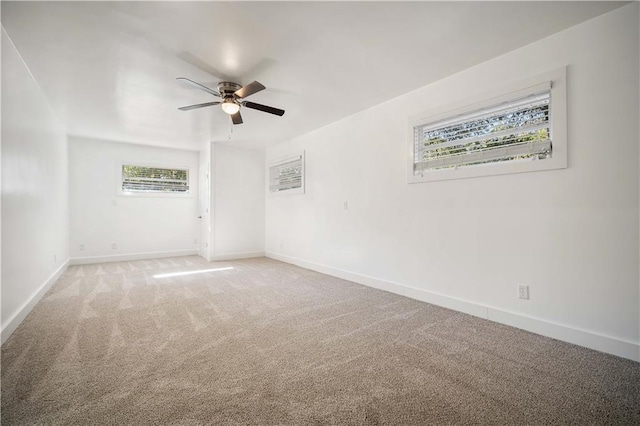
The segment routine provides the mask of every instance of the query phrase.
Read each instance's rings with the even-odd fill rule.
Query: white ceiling
[[[243,108],[244,125],[234,126],[231,143],[254,147],[263,147],[295,137],[601,14],[625,4],[614,2],[192,2],[2,2],[2,23],[61,120],[66,124],[69,134],[113,140],[196,150],[202,141],[229,141],[229,118],[217,106],[182,113],[176,107],[215,100],[211,95],[178,83],[174,78],[183,76],[212,87],[221,79],[246,84],[256,79],[268,88],[248,99],[287,110],[283,118]]]

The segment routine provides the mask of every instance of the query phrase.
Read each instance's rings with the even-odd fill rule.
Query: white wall
[[[68,180],[66,131],[53,113],[46,99],[3,28],[2,33],[2,248],[2,341],[5,341],[65,266],[68,259]]]
[[[211,182],[210,178],[211,174],[211,151],[212,147],[210,142],[206,142],[201,145],[199,153],[199,195],[198,199],[199,203],[200,228],[199,255],[205,259],[210,260],[211,217]]]
[[[212,218],[210,259],[215,260],[260,256],[264,255],[265,215],[265,168],[263,151],[238,147],[212,142],[211,149],[212,163],[211,179],[212,183],[211,204]]]
[[[306,149],[306,194],[266,198],[266,249],[268,255],[479,315],[626,357],[639,359],[639,172],[639,81],[638,4],[635,3],[484,63],[268,150],[267,161],[299,149]],[[407,185],[406,174],[406,128],[409,115],[438,113],[481,93],[568,65],[568,169]],[[517,299],[517,284],[530,285],[531,300]]]
[[[71,137],[69,143],[70,222],[70,253],[73,260],[92,261],[137,257],[190,254],[197,254],[199,236],[198,181],[199,159],[198,152]],[[118,190],[121,183],[121,165],[123,161],[143,164],[188,167],[190,171],[190,192],[189,196],[168,194],[152,195],[120,195]],[[81,243],[86,247],[80,251]],[[115,242],[117,249],[111,248]]]

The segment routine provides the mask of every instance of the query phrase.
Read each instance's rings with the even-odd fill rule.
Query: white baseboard
[[[19,309],[8,321],[6,325],[2,328],[0,340],[3,345],[11,335],[27,316],[35,306],[58,279],[66,270],[70,264],[70,260],[67,260],[59,267],[23,305]]]
[[[220,261],[233,260],[253,258],[260,257],[265,257],[265,251],[260,251],[258,252],[247,252],[235,253],[216,255],[211,256],[209,260],[212,261]]]
[[[640,343],[621,339],[557,323],[539,318],[535,318],[466,300],[456,298],[401,284],[385,281],[372,277],[335,268],[272,252],[267,251],[264,256],[329,275],[429,303],[472,315],[548,337],[618,356],[640,362]]]
[[[125,261],[152,259],[183,256],[198,255],[198,249],[190,249],[188,250],[169,251],[159,252],[136,253],[119,255],[96,256],[73,258],[70,259],[70,265],[76,265]]]

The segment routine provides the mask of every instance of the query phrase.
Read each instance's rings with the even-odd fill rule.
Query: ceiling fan
[[[222,110],[231,116],[231,119],[234,125],[242,124],[243,122],[240,112],[240,108],[244,107],[261,111],[280,116],[284,114],[284,110],[244,100],[247,97],[267,88],[259,82],[255,81],[244,86],[231,82],[221,82],[217,84],[217,91],[186,78],[182,77],[176,79],[222,99],[219,101],[209,102],[177,108],[180,110],[185,111],[216,105],[221,105]]]

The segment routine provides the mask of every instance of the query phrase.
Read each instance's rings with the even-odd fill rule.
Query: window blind
[[[414,174],[421,174],[426,170],[463,167],[502,161],[546,159],[551,157],[552,149],[550,122],[550,87],[544,91],[437,122],[414,127]]]
[[[150,167],[131,165],[122,165],[122,192],[142,192],[165,193],[189,193],[189,169],[178,169]]]
[[[303,170],[302,169],[302,156],[297,156],[284,162],[271,166],[269,170],[269,184],[270,192],[278,192],[285,191],[302,187]]]

